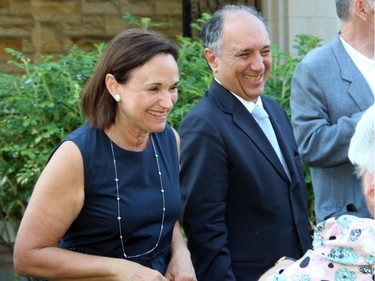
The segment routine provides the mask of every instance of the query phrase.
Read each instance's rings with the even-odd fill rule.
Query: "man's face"
[[[211,60],[206,56],[215,76],[225,88],[240,96],[246,100],[255,101],[263,93],[266,82],[271,70],[272,63],[272,59],[270,41],[268,32],[262,22],[254,16],[247,14],[229,14],[225,16],[222,31],[222,43],[220,56],[211,53]]]

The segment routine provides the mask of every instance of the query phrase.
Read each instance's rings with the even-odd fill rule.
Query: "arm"
[[[292,114],[292,123],[300,154],[304,163],[311,167],[330,167],[342,164],[348,162],[347,153],[350,139],[354,131],[355,126],[362,115],[362,112],[355,112],[355,108],[350,110],[343,104],[346,100],[344,87],[337,88],[340,81],[331,81],[332,77],[322,75],[321,70],[302,62],[296,68],[292,82],[292,89],[290,103]],[[340,115],[336,120],[334,116]],[[340,91],[340,93],[334,93],[334,91]]]
[[[167,270],[166,275],[167,280],[174,281],[192,281],[196,280],[195,275],[194,269],[192,264],[189,250],[188,250],[184,239],[182,234],[180,225],[178,221],[177,221],[174,227],[172,240],[171,247],[171,259],[168,266]]]
[[[228,247],[227,230],[225,218],[225,214],[228,184],[228,166],[226,153],[223,141],[215,126],[204,116],[191,116],[182,123],[179,130],[181,138],[181,190],[184,207],[183,220],[183,225],[187,233],[189,249],[191,252],[194,265],[198,280],[207,280],[234,281],[235,279],[231,266],[231,259]]]
[[[166,274],[166,278],[171,281],[184,280],[196,280],[195,275],[194,269],[192,264],[189,250],[187,248],[186,243],[182,234],[181,229],[180,223],[177,221],[174,227],[171,245],[171,259],[168,266]],[[178,157],[180,160],[180,138],[178,132],[172,128],[176,139]]]
[[[58,247],[59,240],[64,234],[79,213],[84,203],[83,161],[79,150],[74,143],[67,141],[58,148],[45,168],[37,182],[30,201],[23,218],[16,239],[14,253],[14,263],[16,271],[21,275],[42,277],[51,280],[132,280],[137,277],[142,277],[146,280],[166,280],[160,273],[135,263],[121,259],[103,257],[84,254],[66,250]]]
[[[176,140],[177,150],[178,156],[179,161],[180,159],[180,138],[178,132],[173,128],[172,127]]]

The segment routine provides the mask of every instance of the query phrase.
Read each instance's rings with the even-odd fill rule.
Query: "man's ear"
[[[105,80],[106,88],[107,88],[109,92],[112,96],[113,97],[117,94],[119,93],[119,85],[114,76],[113,75],[108,73],[105,78]]]
[[[218,69],[217,57],[215,53],[210,49],[209,48],[205,48],[204,50],[204,54],[207,61],[213,73],[216,73]]]
[[[365,196],[374,196],[375,194],[375,187],[374,176],[372,173],[368,172],[366,172],[363,176],[363,191]]]
[[[365,19],[366,17],[366,13],[370,12],[369,11],[367,0],[355,0],[354,5],[354,13],[356,13],[360,18]]]
[[[367,172],[363,177],[363,183],[362,181],[363,187],[363,191],[365,199],[366,199],[367,205],[373,217],[375,216],[375,189],[374,174],[369,172]]]

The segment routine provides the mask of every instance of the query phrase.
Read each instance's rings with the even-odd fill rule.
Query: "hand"
[[[124,276],[121,273],[121,278],[123,278],[119,280],[128,281],[167,281],[167,280],[160,272],[141,265],[137,263],[131,262],[130,261],[131,265],[130,268],[129,266]]]
[[[172,256],[167,269],[165,277],[166,277],[168,281],[197,281],[194,269],[191,260],[190,255],[187,250],[186,253],[174,254],[176,255]]]

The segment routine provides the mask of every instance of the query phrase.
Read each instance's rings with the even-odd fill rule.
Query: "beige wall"
[[[294,43],[293,39],[295,35],[303,33],[316,36],[323,39],[323,43],[328,42],[338,31],[340,27],[340,22],[336,14],[335,0],[262,0],[262,7],[263,13],[270,25],[271,37],[272,42],[280,45],[282,49],[293,54],[294,52],[292,47]]]
[[[0,0],[0,71],[12,72],[17,69],[8,66],[6,61],[11,58],[3,49],[7,47],[21,51],[36,61],[42,54],[59,53],[67,51],[75,44],[83,48],[92,48],[94,43],[107,41],[120,31],[126,27],[126,21],[121,18],[126,11],[140,17],[149,17],[158,22],[167,21],[173,23],[173,28],[163,29],[163,33],[172,37],[182,32],[182,1],[178,0]]]
[[[182,0],[0,0],[0,71],[15,72],[15,68],[11,67],[5,62],[12,57],[4,52],[4,48],[9,47],[23,52],[35,61],[43,54],[64,52],[68,50],[75,44],[83,48],[91,48],[96,43],[110,40],[114,35],[127,26],[125,21],[120,17],[127,11],[139,17],[149,17],[158,22],[168,21],[173,23],[173,27],[161,30],[165,34],[173,38],[178,34],[182,34]],[[293,54],[293,39],[296,34],[304,33],[314,35],[322,38],[325,44],[339,29],[339,21],[336,15],[334,0],[261,0],[263,13],[270,25],[272,43],[279,44],[282,49]]]

